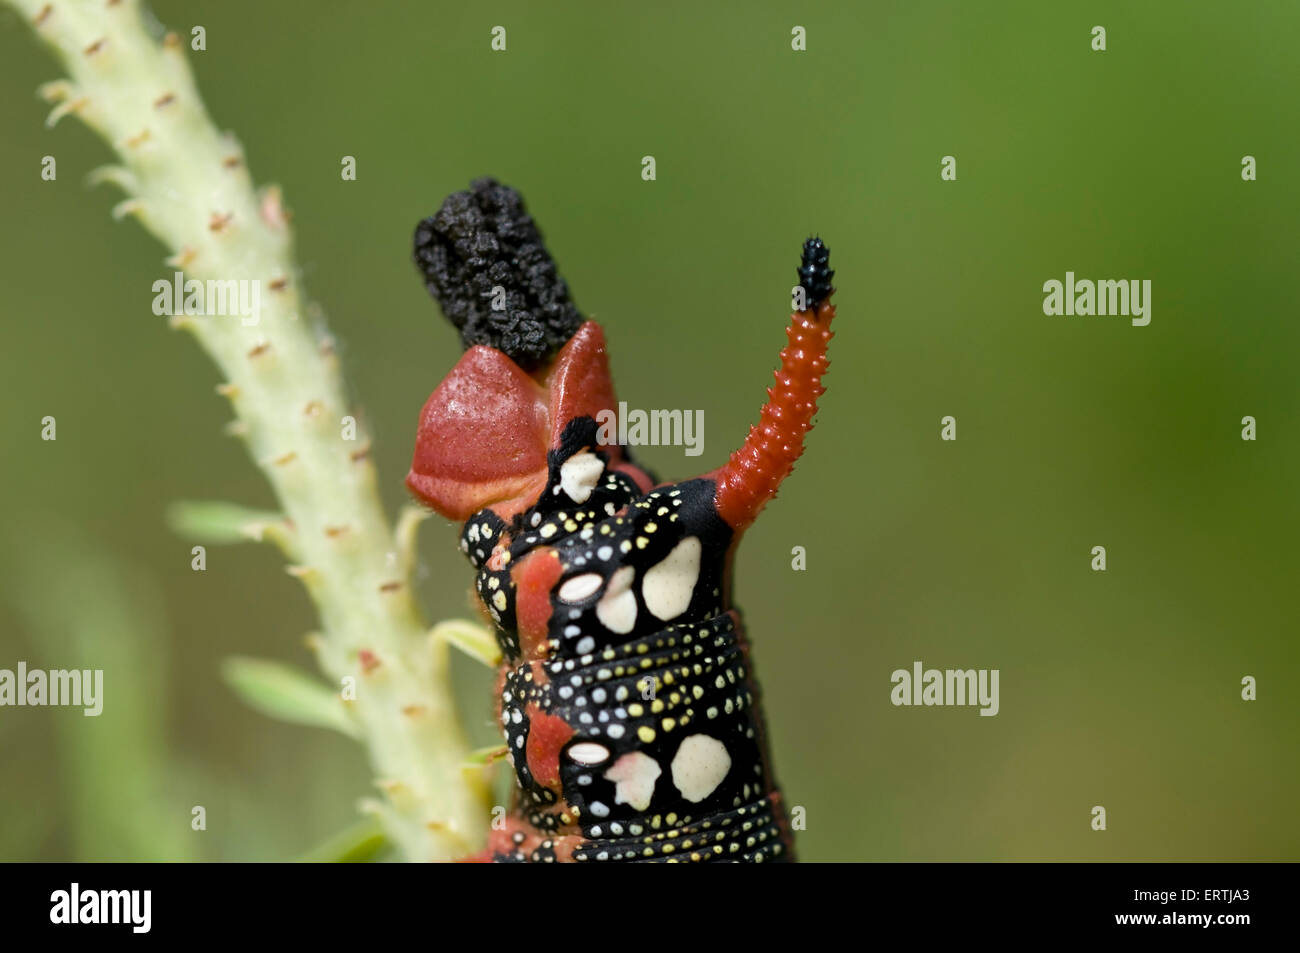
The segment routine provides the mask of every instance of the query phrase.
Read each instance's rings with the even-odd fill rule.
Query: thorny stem
[[[430,638],[409,585],[416,520],[405,518],[394,537],[380,503],[367,440],[358,423],[355,440],[346,439],[343,420],[348,411],[336,355],[324,327],[307,319],[291,252],[291,234],[276,186],[255,192],[238,141],[213,127],[199,96],[179,38],[170,33],[160,42],[150,35],[139,0],[10,0],[66,67],[70,78],[42,86],[42,95],[56,105],[48,124],[73,113],[114,147],[123,164],[95,172],[95,179],[115,182],[129,194],[113,214],[134,216],[174,253],[166,262],[188,278],[261,281],[261,316],[255,326],[235,317],[178,315],[171,323],[191,332],[227,378],[217,389],[230,400],[236,419],[231,425],[269,481],[284,510],[282,524],[262,528],[286,553],[321,614],[322,634],[312,639],[321,666],[337,687],[354,677],[357,696],[350,706],[385,797],[369,803],[390,839],[412,860],[442,860],[464,856],[484,841],[489,791],[481,769],[467,769],[468,749],[455,711],[448,670],[448,642]]]

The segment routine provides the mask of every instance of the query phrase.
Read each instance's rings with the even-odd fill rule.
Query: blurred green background
[[[704,410],[704,457],[661,446],[641,454],[663,476],[685,477],[722,462],[755,418],[779,350],[801,239],[816,231],[831,246],[840,315],[819,423],[799,468],[739,550],[736,596],[749,621],[780,780],[790,803],[806,807],[805,860],[1300,859],[1296,619],[1300,454],[1296,267],[1300,8],[1291,3],[752,3],[719,10],[702,4],[164,3],[153,5],[170,28],[206,27],[207,51],[190,55],[214,120],[241,136],[256,180],[280,182],[293,209],[306,285],[337,333],[354,394],[374,433],[389,505],[399,505],[419,408],[459,349],[408,260],[411,228],[449,193],[488,173],[521,189],[581,307],[606,326],[620,397],[637,407]],[[60,73],[14,13],[0,12],[0,146],[4,525],[0,540],[0,667],[104,665],[109,706],[98,720],[69,709],[0,709],[0,859],[294,857],[351,822],[371,779],[354,742],[253,714],[220,681],[220,660],[243,653],[314,667],[300,636],[314,625],[310,604],[270,547],[212,548],[203,574],[162,518],[174,498],[273,502],[239,445],[220,433],[229,413],[206,358],[149,311],[164,252],[136,224],[109,221],[116,193],[82,184],[109,150],[72,119],[47,132],[34,87]],[[890,673],[912,665],[1000,669],[1002,710],[892,707]],[[1080,277],[1151,279],[1153,321],[1043,315],[1041,284],[1070,270]],[[465,614],[470,573],[445,522],[422,529],[422,595],[432,619]],[[457,673],[475,743],[493,743],[489,673],[466,662]],[[189,831],[192,804],[207,806],[208,831]],[[1092,546],[1108,547],[1108,572],[1090,571]],[[58,442],[38,439],[45,414],[58,417]],[[958,418],[957,442],[938,439],[943,415]],[[357,157],[358,181],[340,181],[341,156]],[[1258,158],[1258,182],[1241,181],[1241,156]],[[495,24],[507,27],[508,52],[488,49]],[[1092,805],[1107,807],[1108,831],[1090,830]],[[940,181],[942,156],[957,157],[958,181]],[[44,154],[59,159],[57,182],[39,178]],[[1259,700],[1240,700],[1242,676],[1258,678]],[[658,181],[641,181],[641,156],[656,156]],[[1239,439],[1245,414],[1258,418],[1259,440]],[[807,52],[790,51],[792,26],[807,28]],[[1092,26],[1107,27],[1107,52],[1090,50]],[[791,571],[792,546],[807,547],[807,571]]]

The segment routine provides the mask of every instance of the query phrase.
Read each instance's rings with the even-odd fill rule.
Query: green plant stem
[[[175,316],[171,324],[191,332],[227,378],[218,389],[229,399],[236,418],[231,430],[243,439],[283,507],[283,521],[269,537],[284,549],[319,610],[323,631],[313,641],[322,669],[340,689],[355,679],[355,700],[350,705],[384,796],[371,804],[389,840],[412,859],[439,860],[462,856],[483,842],[488,814],[488,787],[480,772],[464,768],[468,750],[451,695],[447,641],[430,638],[410,588],[416,519],[405,518],[395,537],[382,509],[366,436],[357,422],[353,435],[337,358],[327,332],[307,314],[291,252],[291,234],[277,187],[255,191],[238,142],[215,129],[200,99],[179,38],[171,33],[160,42],[150,35],[138,0],[8,0],[56,53],[70,77],[42,87],[42,95],[57,104],[50,122],[74,114],[113,146],[122,163],[94,175],[122,186],[129,196],[114,212],[135,217],[173,253],[167,263],[190,279],[260,281],[261,314],[255,325],[237,316]]]

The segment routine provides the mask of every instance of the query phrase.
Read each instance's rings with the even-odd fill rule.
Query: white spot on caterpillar
[[[598,764],[608,759],[611,752],[604,746],[593,742],[582,742],[569,747],[567,755],[570,759],[578,763],[588,765]]]
[[[653,797],[655,782],[663,772],[657,761],[639,750],[622,755],[605,773],[603,778],[616,783],[615,802],[628,804],[639,812],[647,809]]]
[[[603,582],[603,577],[595,573],[586,573],[569,578],[559,587],[558,596],[561,601],[572,603],[580,602],[588,598],[599,590]]]
[[[589,498],[604,469],[604,463],[591,452],[583,451],[572,456],[560,466],[560,484],[566,494],[577,503],[583,503]]]
[[[687,800],[696,803],[702,801],[715,791],[730,769],[731,760],[725,745],[716,739],[703,734],[688,736],[681,744],[671,766],[673,783]]]
[[[635,567],[625,566],[616,571],[611,578],[605,593],[597,604],[596,615],[600,622],[613,632],[623,634],[631,632],[635,625],[637,613],[635,594],[631,588],[635,575]]]
[[[659,619],[668,620],[677,617],[689,607],[699,578],[702,547],[698,537],[691,536],[682,540],[658,563],[645,573],[642,583],[642,594],[648,610]]]

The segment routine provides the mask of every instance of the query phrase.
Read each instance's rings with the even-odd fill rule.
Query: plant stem
[[[151,37],[139,0],[9,0],[64,63],[70,78],[45,85],[41,94],[57,104],[49,124],[73,113],[116,149],[122,164],[95,173],[96,179],[113,181],[129,193],[114,214],[134,216],[173,253],[166,263],[189,279],[257,282],[261,290],[258,317],[176,315],[171,324],[191,332],[227,378],[217,389],[230,400],[236,419],[232,425],[279,498],[285,521],[266,535],[283,547],[319,610],[323,632],[312,640],[322,668],[338,687],[355,678],[355,700],[350,706],[385,797],[372,804],[389,839],[411,859],[444,860],[476,850],[486,832],[488,795],[485,777],[464,767],[468,749],[452,700],[446,641],[431,639],[410,588],[416,520],[405,519],[396,539],[381,506],[367,436],[349,414],[331,337],[306,311],[292,256],[292,237],[276,186],[255,191],[237,140],[218,132],[205,111],[177,35]]]

